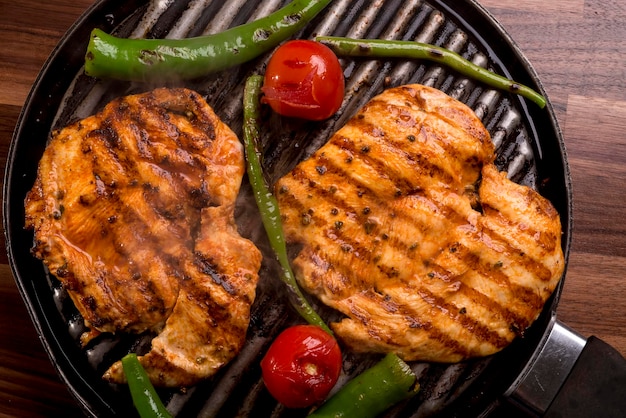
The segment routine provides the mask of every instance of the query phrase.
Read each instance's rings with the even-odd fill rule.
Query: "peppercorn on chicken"
[[[407,85],[387,90],[373,99],[310,158],[302,162],[275,184],[287,240],[301,248],[293,262],[299,284],[327,305],[341,312],[346,317],[331,325],[337,336],[354,351],[395,352],[406,360],[453,362],[498,352],[530,326],[557,285],[564,268],[559,215],[549,201],[530,188],[512,182],[494,166],[494,148],[487,130],[467,106],[434,89],[419,85]]]
[[[101,112],[54,133],[41,159],[35,184],[25,199],[26,226],[34,230],[33,252],[62,283],[92,331],[84,335],[85,342],[100,332],[156,333],[149,352],[139,358],[154,384],[160,386],[189,386],[211,375],[235,356],[244,343],[262,256],[254,244],[239,235],[234,220],[234,206],[244,171],[243,150],[238,139],[198,94],[188,89],[163,89],[113,100]],[[106,379],[119,383],[126,381],[119,361],[104,374]]]

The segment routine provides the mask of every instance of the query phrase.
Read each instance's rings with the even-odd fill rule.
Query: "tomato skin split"
[[[342,364],[342,357],[340,348],[334,337],[315,325],[296,325],[283,331],[272,344],[261,362],[262,374],[265,386],[275,399],[289,408],[304,408],[323,401],[336,383],[340,375]]]
[[[268,104],[276,112],[284,116],[317,121],[326,119],[336,113],[343,101],[345,89],[345,82],[342,69],[338,59],[332,50],[321,43],[309,40],[293,40],[285,43],[278,48],[271,57],[266,69],[262,91],[264,92],[263,102]]]

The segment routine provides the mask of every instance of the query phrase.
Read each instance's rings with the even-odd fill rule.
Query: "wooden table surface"
[[[554,105],[565,139],[574,186],[574,223],[573,242],[564,291],[558,309],[558,318],[586,337],[594,335],[604,340],[626,356],[626,207],[624,195],[626,188],[626,2],[611,0],[481,0],[482,4],[500,21],[520,46],[537,71]],[[4,247],[0,254],[0,416],[34,417],[39,416],[80,416],[81,412],[54,370],[39,340],[10,272]],[[92,4],[92,0],[24,0],[20,2],[0,0],[0,163],[4,170],[9,144],[22,105],[45,59],[74,20]]]

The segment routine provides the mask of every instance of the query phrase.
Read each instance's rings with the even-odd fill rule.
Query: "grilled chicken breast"
[[[101,112],[54,133],[41,159],[35,184],[25,199],[26,226],[34,230],[34,253],[63,284],[89,327],[94,330],[86,339],[100,332],[156,333],[151,350],[140,359],[154,384],[164,386],[187,386],[209,376],[235,356],[244,342],[261,262],[261,253],[253,244],[239,235],[234,220],[234,206],[244,172],[243,149],[238,139],[197,93],[183,89],[158,89],[154,91],[113,100]],[[117,361],[104,376],[114,382],[124,382],[121,363]]]
[[[494,167],[494,149],[488,132],[469,108],[437,90],[419,85],[408,85],[388,90],[376,97],[331,138],[328,143],[277,182],[276,191],[288,241],[302,247],[293,262],[298,281],[303,288],[346,317],[332,326],[337,335],[354,351],[395,352],[406,360],[449,362],[489,355],[502,349],[534,321],[562,275],[564,266],[559,215],[550,202],[528,187],[515,184]]]

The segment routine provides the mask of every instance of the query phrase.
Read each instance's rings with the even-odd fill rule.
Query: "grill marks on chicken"
[[[300,284],[324,303],[342,312],[346,317],[332,326],[339,337],[355,351],[396,352],[406,360],[449,362],[496,353],[520,334],[535,320],[563,273],[564,261],[560,240],[561,228],[559,217],[550,202],[528,187],[514,184],[494,167],[494,148],[486,129],[469,108],[437,90],[415,84],[388,90],[373,99],[317,152],[277,182],[276,189],[287,238],[302,247],[293,264]]]
[[[151,332],[159,334],[152,340],[152,350],[140,359],[155,385],[186,386],[211,375],[237,353],[244,342],[262,256],[252,243],[238,234],[234,220],[234,206],[244,171],[243,150],[238,139],[197,93],[183,89],[158,89],[151,92],[117,99],[107,105],[102,112],[55,132],[41,160],[35,184],[26,198],[26,226],[35,231],[33,252],[63,284],[89,327],[96,331],[85,336],[85,341],[100,332]],[[122,382],[124,378],[119,361],[104,376],[111,381]]]

